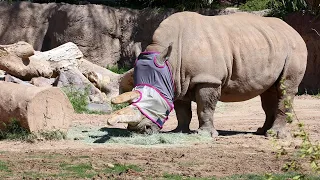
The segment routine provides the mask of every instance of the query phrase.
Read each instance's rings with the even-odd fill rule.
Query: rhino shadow
[[[229,130],[231,131],[225,130],[217,130],[219,134],[219,136],[232,136],[242,134],[250,134],[257,135],[256,132],[239,131],[233,131]],[[162,133],[177,133],[173,131],[161,131],[163,132],[159,132]],[[193,134],[197,132],[192,130],[189,132],[184,134]]]
[[[113,128],[102,128],[98,130],[106,133],[107,134],[103,135],[96,136],[92,135],[88,137],[96,139],[96,140],[92,143],[104,143],[106,142],[113,137],[130,137],[132,134],[133,133],[125,129]],[[97,140],[96,138],[98,138]]]
[[[219,134],[219,136],[232,136],[242,134],[250,134],[257,135],[256,132],[239,131],[233,131],[229,130],[231,131],[223,130],[217,130]]]

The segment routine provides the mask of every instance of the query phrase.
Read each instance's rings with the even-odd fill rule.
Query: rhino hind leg
[[[191,101],[188,101],[176,100],[174,103],[175,110],[177,119],[178,120],[178,124],[177,128],[172,131],[173,132],[179,132],[186,133],[190,133],[190,131],[189,126],[192,118]]]
[[[270,135],[267,130],[272,130],[272,133],[276,133],[274,134],[279,138],[283,138],[287,137],[288,132],[286,128],[286,112],[290,112],[293,110],[291,109],[286,109],[284,105],[284,98],[286,98],[282,95],[280,87],[280,83],[278,83],[269,88],[269,89],[262,94],[261,95],[260,94],[262,107],[265,112],[266,118],[265,122],[263,126],[264,127],[258,128],[258,129],[256,133],[260,135]],[[294,93],[287,92],[287,95],[291,96],[291,104],[293,101]]]
[[[221,87],[220,85],[208,84],[198,84],[196,88],[196,95],[197,111],[199,122],[199,130],[202,131],[208,131],[211,135],[213,137],[218,136],[218,132],[217,131],[214,127],[213,121],[214,117],[214,113],[216,105],[220,97],[221,93]]]

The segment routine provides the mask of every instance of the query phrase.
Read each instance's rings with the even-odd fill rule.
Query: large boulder
[[[34,77],[38,77],[40,76],[47,77],[51,77],[53,73],[52,69],[51,69],[48,61],[43,61],[31,60],[28,58],[34,54],[34,50],[31,44],[21,41],[18,42],[13,44],[5,45],[0,45],[0,70],[3,70],[10,74],[15,76],[24,80],[29,80]]]

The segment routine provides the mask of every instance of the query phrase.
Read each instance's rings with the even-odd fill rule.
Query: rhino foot
[[[199,134],[210,133],[210,136],[213,138],[215,138],[219,136],[219,134],[217,130],[213,128],[199,128],[199,129],[195,131]]]
[[[263,128],[258,128],[256,132],[257,135],[263,135],[267,137],[274,137],[279,139],[283,139],[288,137],[288,130],[287,132],[286,128],[282,127],[283,128],[271,128],[270,130],[266,130]]]

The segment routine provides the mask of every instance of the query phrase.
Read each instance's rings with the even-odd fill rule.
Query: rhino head
[[[128,124],[127,129],[133,131],[140,133],[153,134],[151,133],[159,132],[162,126],[160,126],[145,115],[139,107],[132,105],[139,100],[139,102],[144,101],[142,97],[142,93],[134,89],[136,86],[136,82],[134,82],[134,69],[132,69],[129,71],[120,78],[119,86],[119,90],[120,94],[112,99],[111,102],[113,104],[129,103],[130,105],[124,108],[114,112],[111,114],[109,116],[107,123],[112,126],[116,125],[118,123],[124,123]],[[155,60],[158,65],[165,65],[165,61],[169,58],[172,50],[172,43],[167,48],[160,53],[157,54]],[[153,106],[153,104],[149,104],[149,106]],[[137,59],[139,60],[140,55]]]

